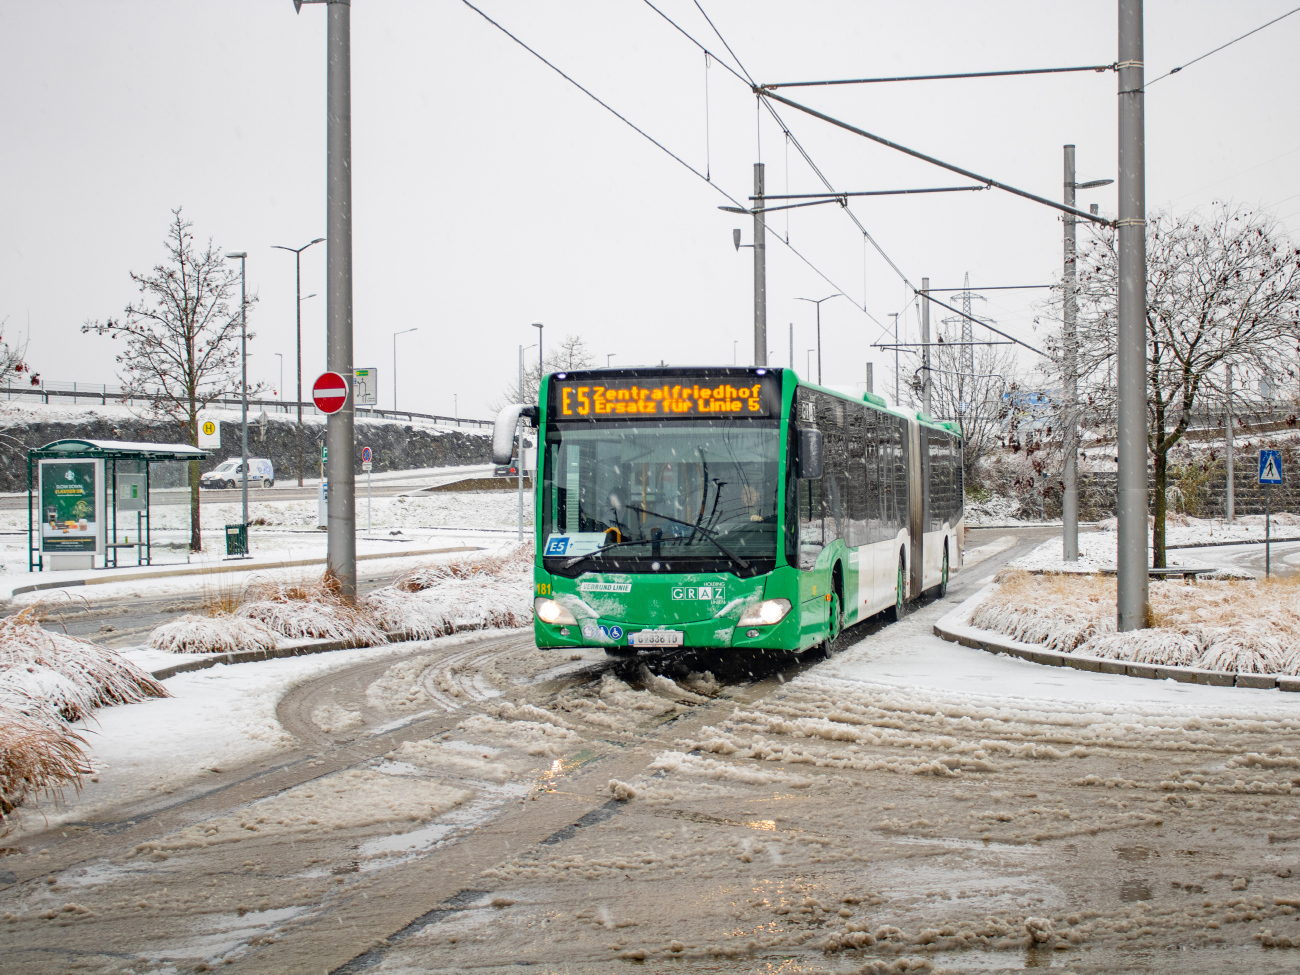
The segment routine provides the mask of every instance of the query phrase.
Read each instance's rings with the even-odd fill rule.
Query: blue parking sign
[[[1275,484],[1281,485],[1282,481],[1282,467],[1279,450],[1260,450],[1259,456],[1258,483],[1262,485]]]

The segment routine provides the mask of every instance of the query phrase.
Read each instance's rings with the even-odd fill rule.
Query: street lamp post
[[[393,403],[394,419],[396,419],[397,405],[396,379],[397,373],[396,336],[418,330],[418,327],[411,328],[393,333],[393,376],[392,380],[393,390]]]
[[[523,533],[523,469],[524,453],[523,438],[520,434],[519,421],[516,420],[516,434],[518,445],[516,461],[518,514],[518,530],[517,539],[522,543]],[[524,352],[533,346],[531,344],[527,346],[519,345],[519,352],[518,387],[520,404],[525,402],[523,386],[524,380]],[[538,345],[540,351],[540,341]]]
[[[835,297],[842,297],[842,293],[837,293],[821,299],[797,298],[794,300],[802,300],[811,302],[815,304],[817,308],[817,345],[816,345],[818,369],[817,370],[817,381],[820,386],[822,382],[821,330],[820,327],[820,304]]]
[[[240,279],[241,283],[240,321],[241,329],[241,446],[242,522],[246,530],[249,523],[248,502],[248,438],[247,415],[248,410],[247,387],[246,307],[246,252],[230,252],[225,256],[230,259],[239,259],[241,263]]]
[[[807,350],[806,359],[806,374],[811,374],[811,363],[810,358],[815,349],[811,348]]]
[[[543,345],[542,341],[544,326],[542,323],[533,323],[532,327],[539,329],[539,342],[537,343],[539,351],[539,391],[542,375],[544,370],[543,361]]]
[[[296,397],[297,405],[297,469],[299,486],[303,486],[302,413],[302,343],[301,306],[303,299],[301,292],[301,253],[309,247],[324,241],[326,238],[318,238],[297,249],[282,245],[272,245],[273,249],[281,249],[295,253],[296,277],[296,329],[297,375]]]
[[[1064,359],[1062,373],[1065,413],[1063,453],[1064,457],[1062,507],[1062,529],[1063,561],[1078,562],[1078,488],[1077,333],[1076,324],[1077,306],[1076,217],[1068,210],[1064,215],[1063,308],[1063,347]],[[1080,183],[1075,182],[1075,145],[1064,145],[1064,202],[1069,209],[1075,206],[1076,190],[1095,188],[1113,183],[1111,178]]]
[[[610,366],[610,362],[615,353],[608,353],[607,356],[607,368],[611,367]]]
[[[277,394],[282,405],[283,401],[283,354],[277,352],[273,354],[280,360],[279,365],[279,383],[277,387]]]

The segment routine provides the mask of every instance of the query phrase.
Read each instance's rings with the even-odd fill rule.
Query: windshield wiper
[[[717,533],[708,528],[651,510],[628,504],[624,504],[622,507],[653,517],[657,517],[690,528],[703,534],[732,561],[745,569],[750,568],[749,563],[726,548],[716,537]]]

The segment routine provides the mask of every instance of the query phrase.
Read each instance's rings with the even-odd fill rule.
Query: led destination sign
[[[582,380],[554,382],[552,386],[553,408],[551,415],[558,419],[617,419],[631,416],[660,418],[739,417],[770,417],[779,413],[779,390],[776,381],[744,378],[716,381],[703,376],[698,380],[675,377],[669,382],[655,384],[654,376],[636,379]]]

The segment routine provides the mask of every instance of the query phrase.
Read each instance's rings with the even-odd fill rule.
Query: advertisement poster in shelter
[[[41,460],[39,470],[41,533],[41,551],[48,553],[94,553],[98,551],[101,531],[99,478],[100,462],[93,460]]]

